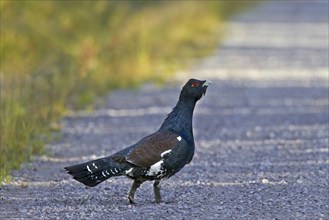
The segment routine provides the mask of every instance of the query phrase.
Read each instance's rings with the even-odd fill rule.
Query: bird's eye
[[[198,87],[199,86],[199,82],[194,82],[194,84],[193,82],[191,86],[194,87]]]

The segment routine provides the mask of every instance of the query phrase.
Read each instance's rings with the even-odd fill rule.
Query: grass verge
[[[223,20],[250,4],[236,1],[207,1],[202,3],[195,1],[81,1],[12,1],[3,1],[1,3],[1,62],[0,79],[1,91],[0,182],[9,180],[8,175],[12,169],[18,169],[21,163],[30,159],[32,155],[43,153],[43,143],[47,142],[51,130],[59,129],[58,122],[68,108],[80,108],[92,103],[95,97],[116,88],[129,88],[134,87],[145,81],[159,82],[171,76],[174,71],[183,67],[189,59],[209,54],[217,45]]]

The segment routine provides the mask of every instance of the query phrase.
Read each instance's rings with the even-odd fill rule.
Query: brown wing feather
[[[124,155],[113,155],[115,156],[110,156],[112,157],[110,158],[116,162],[121,163],[126,163],[127,161]]]
[[[157,132],[151,135],[146,137],[137,143],[135,148],[126,156],[126,160],[131,163],[138,166],[145,167],[149,167],[160,160],[161,160],[161,153],[168,150],[173,148],[177,144],[178,140],[177,138],[179,135],[173,132],[169,131],[160,131],[162,132]]]

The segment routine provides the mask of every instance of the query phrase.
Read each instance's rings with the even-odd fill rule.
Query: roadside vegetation
[[[207,1],[202,3],[195,1],[34,1],[3,1],[1,3],[1,67],[0,71],[1,101],[0,141],[1,145],[0,162],[0,181],[10,181],[8,175],[12,169],[18,169],[21,163],[30,159],[32,155],[43,153],[43,145],[49,141],[51,131],[60,129],[59,119],[67,113],[67,109],[86,108],[94,103],[96,97],[116,88],[133,88],[146,81],[161,82],[169,78],[177,70],[184,67],[193,58],[201,57],[211,53],[219,42],[219,37],[224,32],[223,21],[233,14],[252,4],[235,1]]]

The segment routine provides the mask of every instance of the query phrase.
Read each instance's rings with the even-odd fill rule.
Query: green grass
[[[30,159],[32,155],[43,153],[43,144],[49,141],[50,131],[59,129],[58,121],[69,109],[86,107],[94,102],[95,98],[113,89],[135,87],[146,81],[161,82],[169,78],[177,70],[184,67],[193,58],[208,55],[216,46],[223,28],[222,21],[237,11],[251,4],[234,1],[210,1],[199,3],[195,1],[81,1],[2,1],[1,1],[1,118],[0,126],[1,132],[0,181],[9,181],[8,175],[12,169],[18,169],[21,163]]]

